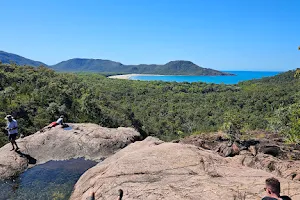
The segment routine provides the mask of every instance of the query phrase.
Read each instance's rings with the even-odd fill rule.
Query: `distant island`
[[[166,64],[162,65],[153,64],[149,65],[144,64],[136,65],[125,65],[121,63],[108,60],[94,59],[73,59],[62,62],[50,67],[56,71],[73,72],[94,72],[109,73],[132,74],[143,74],[166,75],[197,75],[212,76],[233,75],[228,73],[222,72],[216,70],[199,67],[199,66],[189,61],[171,61]]]
[[[56,71],[67,72],[89,72],[111,74],[142,74],[165,75],[189,75],[193,76],[197,75],[206,76],[228,76],[235,75],[229,73],[218,71],[213,69],[205,68],[199,66],[190,61],[179,60],[177,61],[171,61],[163,65],[153,64],[127,65],[117,62],[109,60],[95,59],[88,59],[76,58],[61,62],[57,64],[51,66],[39,61],[34,61],[15,54],[0,51],[0,61],[3,63],[14,63],[18,65],[27,65],[36,67],[41,65],[46,66]]]

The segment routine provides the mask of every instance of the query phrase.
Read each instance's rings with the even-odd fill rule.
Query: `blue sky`
[[[221,70],[239,70],[282,71],[300,67],[300,53],[297,49],[300,44],[300,0],[172,0],[53,0],[49,1],[31,0],[26,1],[20,0],[0,0],[1,9],[0,16],[0,50],[18,54],[28,58],[52,64],[75,57],[108,59],[127,64],[153,63],[158,64],[163,64],[171,60],[189,60],[201,66]]]

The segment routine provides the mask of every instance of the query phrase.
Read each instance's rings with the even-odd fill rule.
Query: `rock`
[[[244,140],[240,142],[242,143],[240,143],[242,147],[249,148],[250,146],[254,146],[260,143],[258,140],[250,139],[248,140]]]
[[[231,147],[227,147],[220,153],[223,154],[224,157],[231,157],[233,155],[233,151]]]
[[[206,149],[210,149],[210,150],[218,148],[218,145],[219,147],[221,143],[227,143],[228,141],[218,134],[211,134],[207,133],[209,134],[194,135],[180,139],[180,141],[179,142],[183,144],[192,144],[199,147]]]
[[[240,149],[237,143],[233,143],[232,148],[232,156],[238,155],[240,153]]]
[[[271,173],[275,175],[286,179],[295,180],[295,177],[299,175],[300,177],[300,162],[298,161],[290,161],[282,160],[271,155],[264,154],[260,153],[258,153],[255,157],[251,155],[251,156],[247,155],[247,154],[235,156],[236,157],[230,158],[236,162],[241,163],[242,165],[256,169],[258,169],[266,171]]]
[[[253,155],[247,150],[241,150],[239,154],[240,155]]]
[[[124,199],[129,200],[137,199],[158,200],[166,199],[179,200],[187,199],[191,200],[208,199],[215,199],[232,200],[240,194],[245,195],[246,199],[260,199],[265,195],[264,186],[264,180],[270,177],[274,177],[274,174],[260,169],[255,169],[243,165],[239,160],[242,156],[239,155],[234,157],[224,158],[212,151],[203,149],[192,145],[177,143],[165,143],[155,138],[149,137],[142,141],[136,142],[119,151],[83,174],[74,187],[74,191],[70,199],[73,200],[82,200],[87,198],[91,192],[95,192],[95,198],[103,200],[118,199],[117,190],[121,188],[124,192]],[[300,187],[300,182],[290,180],[286,178],[277,177],[281,182],[282,194],[287,194],[293,199],[300,199],[299,189]]]
[[[262,153],[271,155],[275,157],[279,156],[282,152],[280,148],[280,147],[272,145],[263,145],[259,147],[258,151]]]
[[[300,181],[300,174],[297,174],[293,179],[293,180],[298,181]]]
[[[240,149],[236,143],[234,143],[230,146],[229,147],[227,143],[222,143],[217,147],[216,151],[219,152],[220,155],[226,157],[232,157],[239,154],[240,153]]]
[[[255,155],[256,157],[257,153],[256,146],[251,145],[251,147],[250,145],[248,149],[254,157]]]
[[[239,148],[239,151],[243,151],[243,154],[247,154],[243,150],[247,150],[255,156],[258,153],[262,153],[274,156],[283,160],[300,160],[300,144],[286,144],[281,136],[275,133],[264,133],[264,137],[261,137],[261,133],[259,131],[258,134],[259,138],[253,139],[241,140],[236,140],[235,142]],[[229,157],[231,156],[238,155],[238,153],[233,153],[234,149],[226,148],[227,143],[229,147],[232,146],[222,133],[218,132],[219,133],[212,133],[195,135],[180,139],[179,143],[188,144],[192,144],[199,147],[207,149],[214,150],[220,153],[220,155]],[[251,137],[255,138],[255,134]]]
[[[62,160],[74,158],[84,157],[91,160],[99,161],[113,154],[117,151],[140,138],[140,134],[132,128],[123,128],[121,127],[116,129],[104,128],[94,124],[70,124],[71,129],[63,129],[59,127],[56,127],[49,130],[47,129],[24,138],[18,139],[17,142],[20,148],[20,152],[9,151],[11,147],[11,143],[6,145],[0,149],[0,179],[5,179],[21,173],[27,168],[29,164],[41,164],[51,160]]]

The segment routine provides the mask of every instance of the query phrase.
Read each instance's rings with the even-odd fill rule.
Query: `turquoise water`
[[[255,79],[259,79],[265,77],[273,76],[278,74],[281,72],[273,72],[253,71],[225,71],[236,75],[237,76],[176,76],[172,75],[162,76],[137,76],[131,77],[131,80],[155,81],[182,82],[202,82],[211,83],[222,84],[220,83],[229,84],[237,84],[238,82]]]
[[[93,161],[85,160],[82,158],[77,159],[73,159],[64,161],[50,161],[44,164],[38,165],[32,168],[27,170],[18,177],[12,180],[0,181],[0,200],[64,200],[68,200],[73,190],[74,185],[83,173],[90,168],[96,165],[97,163]]]

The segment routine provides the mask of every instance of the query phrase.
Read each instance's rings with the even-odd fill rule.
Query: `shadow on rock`
[[[29,155],[30,154],[25,154],[20,151],[16,151],[16,153],[17,153],[22,157],[28,158],[27,159],[29,164],[36,164],[37,160]]]

